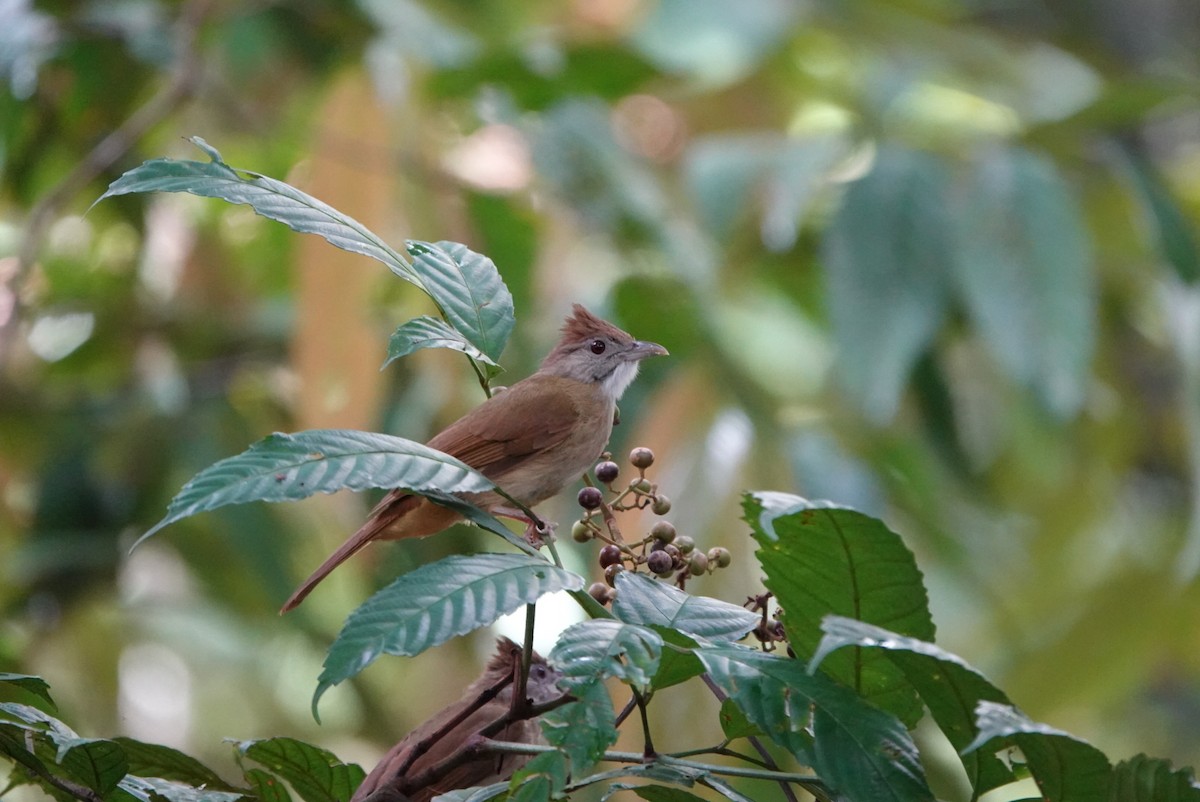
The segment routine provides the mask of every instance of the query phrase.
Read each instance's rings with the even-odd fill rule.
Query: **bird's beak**
[[[629,349],[626,353],[627,358],[632,361],[638,361],[645,358],[653,356],[665,356],[670,354],[666,348],[656,343],[645,341],[634,341]]]

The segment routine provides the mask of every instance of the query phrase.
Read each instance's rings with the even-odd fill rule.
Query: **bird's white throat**
[[[639,369],[639,362],[622,362],[606,377],[602,381],[601,386],[604,393],[615,402],[619,399],[636,377]]]

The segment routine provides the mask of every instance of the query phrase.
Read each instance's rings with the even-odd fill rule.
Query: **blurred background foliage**
[[[387,661],[325,699],[321,729],[307,711],[323,652],[346,612],[394,575],[443,554],[491,545],[476,531],[372,550],[335,574],[295,615],[274,615],[290,588],[359,522],[372,499],[345,494],[296,504],[231,507],[177,524],[130,556],[125,551],[193,473],[272,431],[332,426],[382,430],[422,440],[482,398],[464,360],[424,351],[379,373],[389,332],[428,303],[377,265],[223,203],[173,195],[121,197],[87,208],[119,172],[158,155],[203,159],[182,137],[202,135],[232,164],[293,182],[399,244],[405,237],[458,240],[494,258],[514,294],[519,325],[503,362],[514,379],[532,372],[573,300],[670,349],[627,394],[613,450],[650,445],[679,530],[735,551],[737,565],[694,590],[736,601],[760,587],[737,497],[742,488],[786,490],[856,506],[899,529],[925,572],[941,644],[979,666],[1033,718],[1076,733],[1119,759],[1142,751],[1194,765],[1200,760],[1200,274],[1200,6],[1190,0],[738,0],[654,0],[62,1],[0,0],[0,669],[45,675],[68,720],[85,734],[127,733],[226,760],[222,738],[295,734],[367,763],[475,676],[487,641],[454,642],[413,661]],[[655,707],[664,733],[698,733],[680,748],[718,741],[707,704],[677,697]],[[931,744],[935,788],[955,796],[954,768]],[[573,509],[567,497],[546,507],[569,527]],[[595,571],[590,554],[575,555],[576,570]]]

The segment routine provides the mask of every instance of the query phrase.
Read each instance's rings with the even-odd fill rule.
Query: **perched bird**
[[[508,778],[529,760],[529,755],[482,753],[452,768],[443,775],[418,788],[409,787],[421,774],[462,750],[472,736],[504,715],[511,708],[513,688],[511,682],[496,696],[465,717],[463,721],[432,742],[424,754],[413,756],[417,745],[429,739],[462,714],[487,690],[513,674],[521,653],[521,646],[506,638],[497,640],[497,651],[482,674],[464,691],[461,699],[438,712],[411,732],[390,750],[364,780],[350,802],[362,802],[371,797],[378,801],[406,798],[410,802],[424,802],[449,791],[494,783]],[[526,696],[536,705],[551,701],[562,694],[555,686],[562,675],[534,651],[530,665]],[[538,719],[534,718],[512,722],[491,737],[495,740],[529,744],[544,744]]]
[[[635,340],[632,336],[575,303],[572,315],[566,319],[559,341],[534,374],[490,398],[428,441],[428,446],[454,456],[484,474],[509,495],[530,508],[556,494],[581,475],[602,452],[611,434],[617,401],[636,376],[642,358],[669,353],[659,344]],[[294,608],[337,566],[372,541],[426,536],[437,533],[462,519],[460,515],[421,496],[398,489],[389,492],[373,510],[366,522],[291,595],[280,612]],[[504,498],[493,492],[464,494],[464,498],[491,513],[528,521],[519,511],[505,506]]]

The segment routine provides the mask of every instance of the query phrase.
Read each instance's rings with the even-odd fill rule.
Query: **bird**
[[[668,354],[666,347],[637,339],[576,303],[562,326],[560,339],[532,375],[495,394],[429,440],[427,445],[461,460],[488,478],[528,509],[560,492],[573,480],[583,475],[606,447],[613,427],[617,401],[636,377],[642,359]],[[463,519],[456,511],[403,489],[393,489],[373,509],[365,522],[298,587],[282,606],[281,614],[295,608],[331,571],[370,542],[429,536]],[[535,524],[496,492],[462,494],[463,498],[492,513],[525,521],[531,527]]]
[[[462,698],[442,709],[412,731],[393,747],[367,776],[353,795],[351,802],[397,800],[406,799],[410,802],[424,802],[449,791],[494,783],[508,778],[529,760],[530,756],[507,753],[480,753],[428,780],[417,788],[409,787],[419,776],[468,747],[471,738],[512,709],[513,684],[508,683],[497,695],[470,711],[485,692],[513,676],[521,654],[521,646],[506,637],[497,639],[497,650],[480,676],[463,691]],[[562,676],[538,652],[532,652],[525,695],[533,705],[541,705],[563,695],[556,685]],[[496,740],[527,744],[544,744],[538,718],[529,718],[512,722],[490,737]],[[465,714],[465,718],[440,736],[430,741],[454,719]],[[421,754],[414,753],[421,742],[427,742],[427,751]]]

